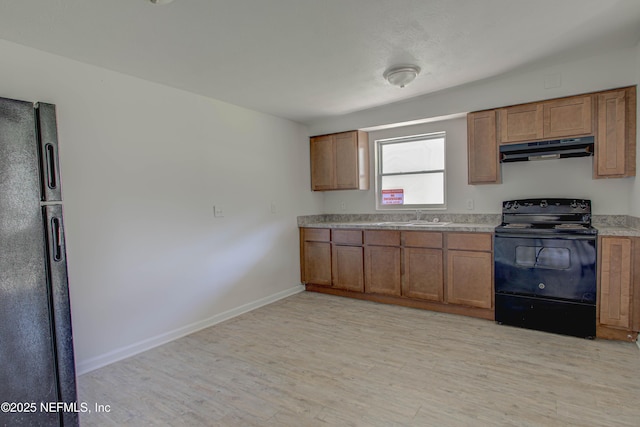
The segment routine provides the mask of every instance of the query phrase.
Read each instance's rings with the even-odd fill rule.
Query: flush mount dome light
[[[395,66],[390,68],[384,72],[383,77],[391,84],[398,87],[402,88],[413,81],[417,76],[420,72],[420,68],[418,66],[410,65],[405,65],[401,66]]]
[[[174,0],[149,0],[150,3],[155,4],[159,4],[159,5],[171,3]]]

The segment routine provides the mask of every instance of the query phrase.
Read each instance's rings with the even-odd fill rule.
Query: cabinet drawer
[[[412,247],[435,248],[442,248],[443,244],[443,237],[442,233],[438,232],[431,232],[411,231],[406,232],[402,232],[402,239],[404,247]]]
[[[365,239],[365,243],[368,245],[389,246],[400,246],[400,232],[393,230],[366,230],[364,235]]]
[[[323,229],[307,228],[303,228],[303,236],[305,241],[323,241],[330,242],[330,229]]]
[[[485,251],[490,252],[492,249],[492,235],[488,233],[447,233],[447,245],[448,249],[479,251]]]
[[[351,245],[362,245],[362,230],[350,230],[336,229],[332,229],[332,243]]]

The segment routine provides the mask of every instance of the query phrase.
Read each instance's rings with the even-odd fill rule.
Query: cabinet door
[[[365,249],[365,292],[400,296],[401,292],[400,255],[400,247],[374,246],[367,246]]]
[[[597,134],[595,159],[596,163],[596,177],[606,177],[625,176],[627,160],[626,156],[633,153],[628,153],[626,149],[627,138],[626,137],[626,109],[625,90],[608,92],[598,95],[598,130]]]
[[[335,141],[335,149],[336,155],[335,159],[336,169],[336,189],[359,189],[358,152],[357,132],[348,132],[334,135]]]
[[[335,153],[335,149],[332,135],[327,135],[310,138],[311,181],[312,190],[326,190],[333,189],[334,185],[334,171],[335,167],[334,163]]]
[[[592,108],[591,95],[544,102],[543,106],[544,124],[544,138],[552,138],[573,137],[583,135],[587,135],[592,133]]]
[[[364,278],[363,255],[363,248],[360,246],[348,246],[334,245],[332,253],[332,268],[333,288],[359,292],[364,292]]]
[[[631,327],[631,271],[632,267],[631,240],[627,238],[603,237],[601,241],[600,296],[600,324],[627,329]]]
[[[447,250],[447,302],[454,304],[458,304],[482,308],[492,308],[492,257],[491,253],[485,252],[479,252]]]
[[[403,262],[402,295],[411,298],[415,298],[434,301],[443,301],[443,255],[441,249],[411,248],[403,248]]]
[[[499,109],[500,137],[500,142],[503,143],[529,141],[543,138],[543,105],[539,103],[510,107]]]
[[[496,115],[495,110],[467,114],[468,156],[468,182],[470,185],[479,184],[501,183],[498,155],[498,146],[496,136]]]
[[[304,279],[305,283],[328,286],[331,286],[331,245],[327,242],[322,242],[306,241],[304,244]]]

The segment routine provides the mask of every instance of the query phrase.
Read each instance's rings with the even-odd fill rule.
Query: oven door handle
[[[495,238],[515,238],[538,239],[551,239],[574,240],[596,240],[597,236],[596,234],[590,234],[586,235],[582,234],[571,235],[561,234],[547,234],[525,233],[509,233],[507,234],[495,234]]]

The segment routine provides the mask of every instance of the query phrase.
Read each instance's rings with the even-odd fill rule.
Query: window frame
[[[375,159],[375,187],[376,209],[378,211],[386,210],[390,211],[405,210],[446,210],[447,205],[446,164],[446,131],[439,131],[429,133],[389,138],[379,139],[374,141]],[[438,204],[382,205],[382,180],[383,176],[397,176],[417,174],[424,174],[426,173],[442,173],[443,177],[443,184],[442,188],[443,194],[443,204]],[[394,173],[382,174],[383,158],[382,151],[382,147],[388,144],[413,142],[418,141],[430,140],[431,139],[443,139],[444,148],[443,153],[443,169],[438,169],[399,173]]]

